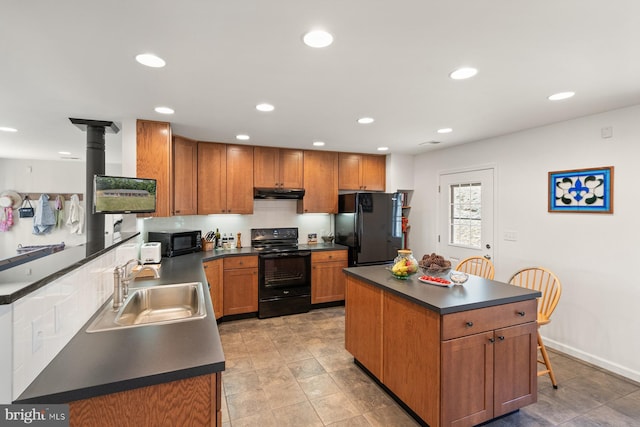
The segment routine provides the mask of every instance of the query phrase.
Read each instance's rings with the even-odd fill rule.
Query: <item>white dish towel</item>
[[[84,214],[84,209],[80,205],[79,197],[77,194],[71,195],[69,211],[66,223],[67,226],[70,227],[70,232],[73,234],[83,234],[84,222],[85,219]]]

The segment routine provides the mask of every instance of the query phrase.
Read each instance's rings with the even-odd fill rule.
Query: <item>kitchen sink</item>
[[[86,330],[87,333],[152,325],[175,323],[200,319],[206,317],[206,308],[204,302],[203,286],[201,282],[172,284],[139,288],[131,288],[128,296],[121,307],[116,312],[113,309],[110,301]]]

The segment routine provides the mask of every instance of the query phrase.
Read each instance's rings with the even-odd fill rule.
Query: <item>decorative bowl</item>
[[[450,279],[454,284],[455,285],[461,285],[465,283],[468,280],[469,276],[467,273],[461,271],[453,270],[450,275]]]
[[[446,267],[440,266],[430,266],[420,265],[420,269],[426,274],[428,275],[437,277],[444,276],[451,270],[451,266]]]
[[[333,236],[322,236],[322,240],[326,243],[330,243],[334,241],[335,237]]]

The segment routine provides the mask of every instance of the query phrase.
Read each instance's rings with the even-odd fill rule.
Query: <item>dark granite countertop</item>
[[[414,302],[440,314],[446,314],[504,304],[536,298],[540,296],[540,292],[522,288],[498,281],[486,279],[478,276],[470,275],[469,280],[462,286],[443,287],[420,282],[417,278],[422,274],[415,274],[406,280],[398,280],[391,275],[386,266],[377,266],[352,267],[344,269],[345,273],[351,276]]]
[[[19,403],[62,403],[207,374],[224,370],[224,356],[209,293],[205,292],[207,316],[202,319],[171,324],[154,325],[91,333],[85,333],[86,329],[100,311],[90,319],[54,359],[14,402]],[[159,279],[144,279],[134,281],[132,287],[149,286],[196,281],[207,283],[202,266],[203,252],[162,260]]]
[[[98,314],[101,309],[91,318],[53,360],[17,399],[14,403],[62,403],[207,374],[224,370],[224,355],[220,340],[209,293],[205,291],[207,315],[204,319],[163,325],[149,325],[141,327],[91,333],[85,333],[88,326]],[[251,247],[237,249],[200,252],[162,260],[159,279],[136,280],[132,286],[136,287],[196,281],[207,284],[202,262],[231,256],[256,255]],[[300,250],[347,250],[345,246],[330,244],[300,245]]]

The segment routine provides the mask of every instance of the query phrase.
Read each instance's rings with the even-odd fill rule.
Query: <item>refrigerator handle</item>
[[[359,202],[357,205],[357,216],[356,214],[357,222],[356,226],[357,228],[357,240],[356,244],[357,248],[357,252],[360,253],[361,251],[361,245],[360,241],[363,235],[363,210],[362,206]]]

